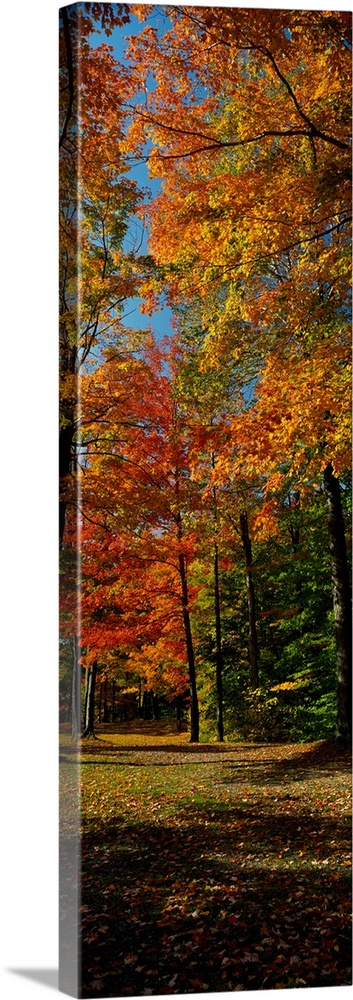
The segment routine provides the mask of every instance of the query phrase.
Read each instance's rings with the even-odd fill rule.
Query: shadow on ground
[[[7,970],[9,972],[13,974],[49,987],[57,991],[58,989],[58,969],[45,969],[47,968],[33,969],[12,968]]]
[[[346,752],[325,744],[305,752],[300,749],[288,760],[274,760],[269,755],[255,762],[243,744],[239,776],[248,782],[247,761],[252,767],[253,798],[212,807],[209,802],[191,804],[175,812],[173,820],[130,821],[119,813],[105,822],[92,819],[84,834],[82,864],[82,956],[84,973],[81,997],[149,995],[262,989],[350,985],[351,981],[350,886],[350,821],[337,810],[337,815],[320,815],[320,804],[308,806],[298,784],[298,796],[287,788],[288,768],[301,779],[334,768],[338,775],[349,766]],[[281,794],[276,807],[261,794],[256,767],[267,779],[281,781]]]

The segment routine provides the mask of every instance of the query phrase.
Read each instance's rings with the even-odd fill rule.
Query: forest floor
[[[79,747],[63,734],[60,765],[63,788],[62,844],[70,841],[70,799],[77,779],[82,792],[82,896],[81,903],[83,980],[82,997],[111,997],[349,985],[351,981],[351,770],[349,750],[324,742],[305,744],[189,744],[187,733],[173,734],[166,724],[149,722],[126,725],[97,727],[97,739],[82,740]]]

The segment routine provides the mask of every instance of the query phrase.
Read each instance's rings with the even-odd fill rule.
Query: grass
[[[98,739],[72,744],[64,731],[61,739],[62,837],[72,832],[75,788],[79,782],[82,808],[82,896],[81,905],[83,978],[82,997],[111,997],[307,986],[334,986],[350,984],[350,832],[351,800],[349,751],[326,742],[296,745],[210,744],[190,745],[188,733],[173,734],[164,723],[144,724],[97,728]]]

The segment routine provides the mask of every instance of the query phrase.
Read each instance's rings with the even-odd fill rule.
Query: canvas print
[[[351,14],[336,10],[79,2],[60,10],[60,639],[60,990],[81,998],[219,993],[351,985],[350,860],[351,831],[350,760],[351,726]]]

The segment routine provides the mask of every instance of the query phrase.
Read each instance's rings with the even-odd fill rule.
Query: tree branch
[[[65,139],[69,123],[71,118],[75,95],[74,90],[73,67],[73,62],[71,41],[69,25],[69,20],[67,12],[67,8],[63,7],[61,11],[64,32],[67,60],[68,83],[69,99],[63,128],[59,142],[59,147],[60,149]]]

